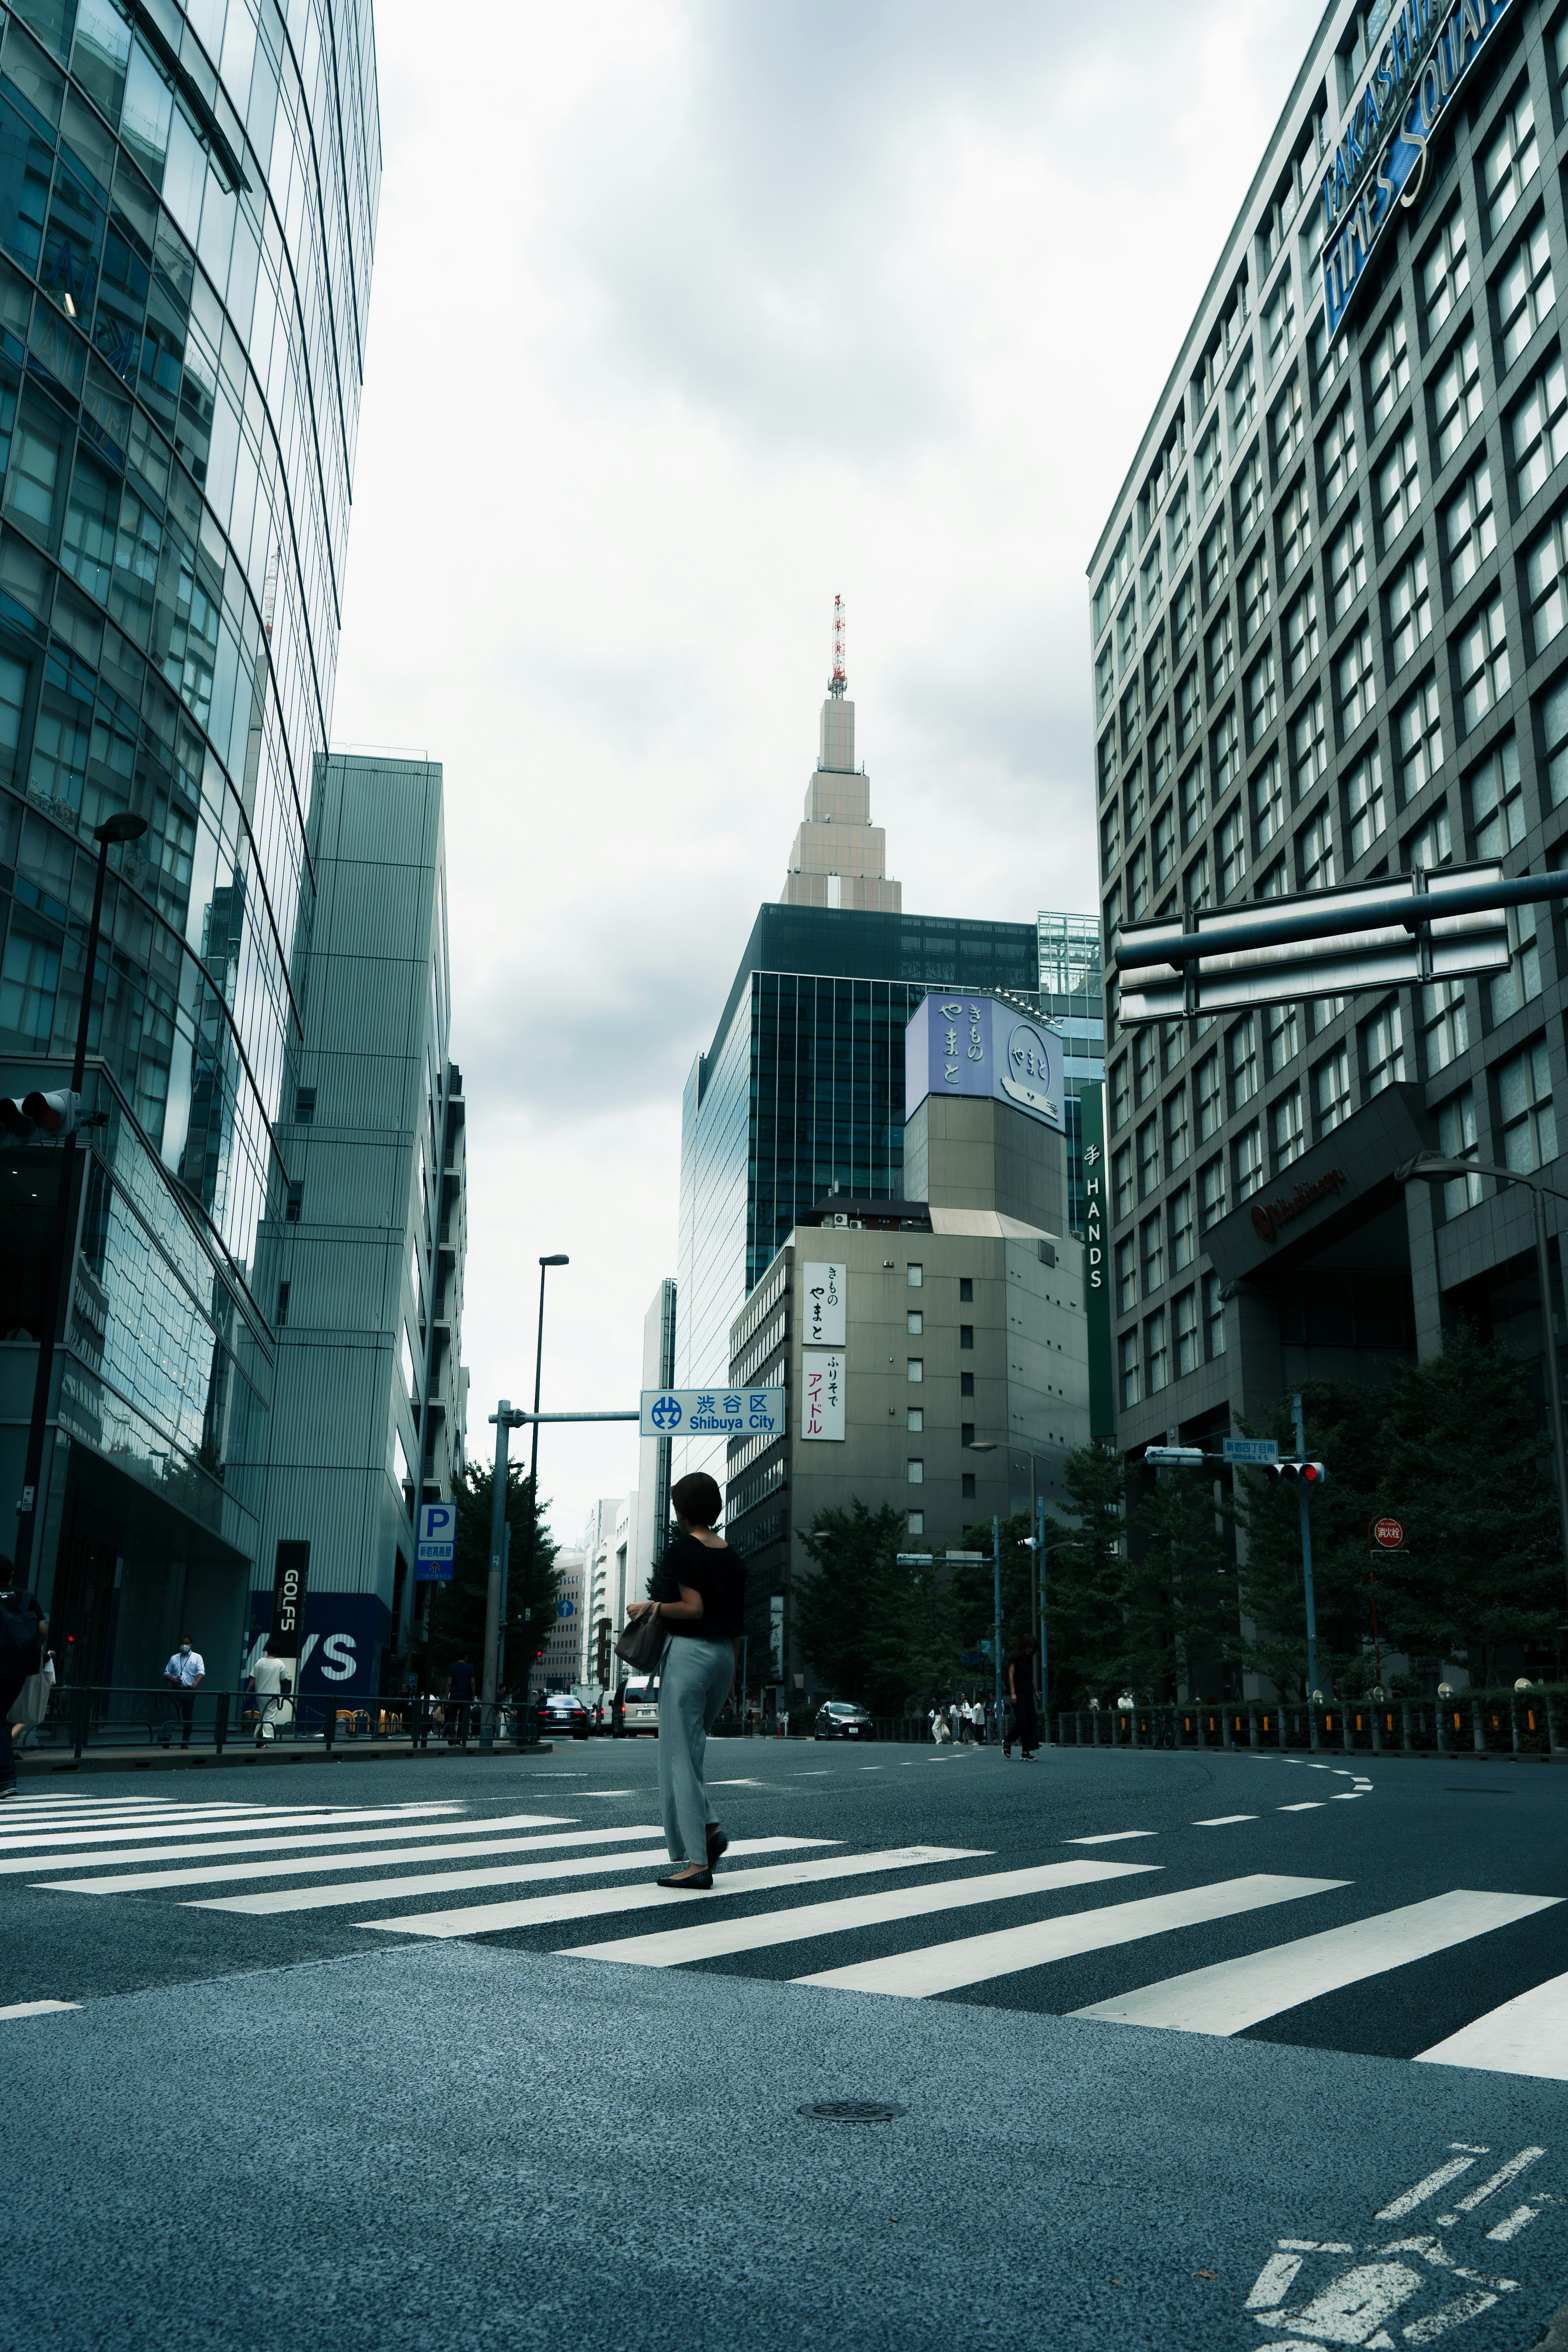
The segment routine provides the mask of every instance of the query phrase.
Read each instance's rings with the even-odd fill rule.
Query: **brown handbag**
[[[650,1674],[658,1664],[667,1638],[658,1610],[654,1606],[628,1624],[616,1643],[616,1653],[635,1673]]]

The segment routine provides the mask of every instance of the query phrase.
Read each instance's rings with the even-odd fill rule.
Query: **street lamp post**
[[[1048,1695],[1047,1646],[1044,1576],[1043,1502],[1037,1496],[1037,1465],[1039,1456],[1034,1449],[1009,1439],[1008,1450],[1025,1454],[1029,1463],[1031,1538],[1024,1541],[1033,1557],[1032,1596],[1039,1630],[1037,1669],[1037,1703],[1042,1721],[1046,1719]],[[972,1440],[963,1450],[974,1453],[987,1453],[997,1450],[996,1441]]]
[[[1551,1427],[1565,1577],[1568,1577],[1568,1453],[1550,1273],[1544,1195],[1568,1200],[1568,1193],[1541,1181],[1536,1176],[1478,1160],[1457,1159],[1424,1152],[1394,1169],[1395,1181],[1402,1183],[1416,1176],[1431,1182],[1477,1175],[1526,1186],[1532,1195],[1534,1233],[1542,1318],[1543,1367]]]
[[[64,1139],[58,1171],[58,1190],[21,1496],[18,1504],[14,1574],[16,1586],[26,1587],[35,1551],[37,1504],[61,1293],[68,1248],[70,1201],[76,1144],[74,1121]],[[90,918],[86,942],[84,975],[70,1083],[71,1093],[79,1097],[83,1086],[95,971],[110,846],[140,838],[149,829],[146,819],[124,811],[93,829],[99,851]]]
[[[530,1503],[523,1561],[521,1594],[524,1651],[523,1692],[526,1728],[523,1745],[531,1748],[539,1745],[537,1718],[531,1697],[531,1676],[534,1661],[534,1648],[531,1631],[531,1586],[538,1509],[537,1472],[542,1352],[542,1331],[546,1274],[552,1266],[566,1266],[571,1261],[565,1253],[540,1257],[540,1288],[536,1339],[536,1370],[531,1444]]]

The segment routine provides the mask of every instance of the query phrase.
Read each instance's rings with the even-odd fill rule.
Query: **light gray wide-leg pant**
[[[669,1638],[660,1667],[658,1769],[663,1823],[670,1863],[708,1867],[706,1829],[717,1821],[702,1779],[707,1732],[724,1705],[733,1676],[735,1660],[732,1643],[681,1635]]]

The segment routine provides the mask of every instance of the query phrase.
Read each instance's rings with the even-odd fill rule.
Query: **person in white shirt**
[[[205,1664],[199,1653],[195,1651],[188,1635],[184,1635],[164,1670],[164,1680],[171,1687],[183,1726],[181,1743],[183,1749],[190,1746],[194,1715],[195,1692],[205,1677]],[[161,1745],[169,1746],[169,1727],[161,1734]]]
[[[274,1738],[277,1731],[289,1718],[285,1702],[292,1694],[291,1660],[276,1654],[270,1639],[264,1655],[256,1664],[249,1683],[258,1700],[256,1744]]]

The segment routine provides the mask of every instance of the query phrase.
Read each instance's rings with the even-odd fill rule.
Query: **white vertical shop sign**
[[[802,1399],[799,1434],[803,1440],[845,1440],[845,1405],[846,1358],[840,1349],[806,1349],[802,1350]]]
[[[840,1264],[806,1262],[804,1266],[803,1335],[805,1345],[842,1349],[847,1341],[847,1265]]]

